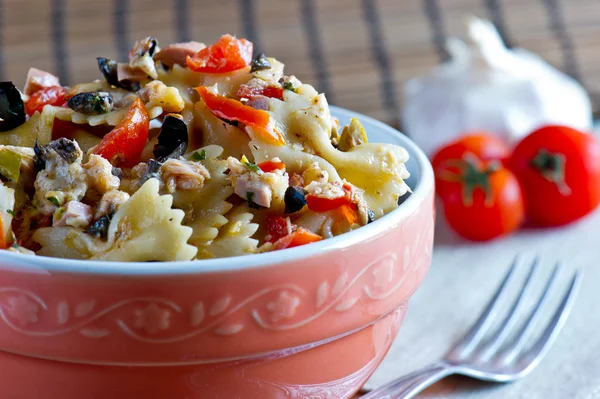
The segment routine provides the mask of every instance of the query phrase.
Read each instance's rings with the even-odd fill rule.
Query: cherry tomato
[[[43,107],[48,104],[55,106],[61,106],[65,104],[67,100],[66,97],[66,90],[60,86],[53,86],[49,87],[43,88],[31,95],[25,104],[25,108],[27,115],[31,116],[37,111],[42,112]]]
[[[467,156],[460,165],[458,173],[449,173],[443,177],[447,185],[445,195],[441,197],[443,213],[451,228],[460,235],[468,239],[476,241],[485,241],[504,235],[517,229],[521,224],[524,218],[524,206],[519,183],[511,171],[501,166],[499,162],[484,163],[472,156]]]
[[[600,202],[600,142],[592,135],[564,126],[546,126],[535,131],[519,142],[513,152],[509,164],[521,182],[524,193],[528,216],[533,223],[544,226],[562,225],[578,219],[586,215],[596,208]]]
[[[228,34],[222,36],[217,42],[201,50],[193,56],[187,56],[186,61],[187,66],[192,70],[196,72],[215,73],[224,73],[237,70],[247,66],[252,62],[253,44],[245,39],[238,39]]]
[[[273,249],[276,250],[295,247],[315,242],[322,240],[322,237],[304,228],[300,227],[297,230],[288,235],[277,240],[273,245]]]
[[[294,226],[290,221],[289,217],[273,216],[269,215],[267,218],[267,237],[266,241],[271,242],[275,242],[281,238],[286,236],[292,233]]]
[[[443,179],[439,179],[439,174],[447,170],[453,173],[457,173],[458,169],[456,163],[461,161],[466,154],[470,154],[482,161],[487,161],[498,160],[503,161],[510,157],[510,151],[507,145],[502,140],[495,136],[481,132],[474,132],[463,136],[443,147],[432,157],[432,164],[436,177],[436,192],[443,197],[446,185]]]
[[[93,152],[109,160],[114,166],[130,168],[139,163],[141,155],[148,139],[149,123],[149,118],[144,105],[140,99],[136,98],[130,107],[125,117],[112,131],[108,133],[96,147]]]
[[[209,110],[218,117],[230,121],[235,121],[242,122],[245,126],[245,130],[251,138],[259,137],[264,140],[274,144],[281,145],[285,145],[285,139],[277,129],[269,113],[265,111],[256,109],[243,104],[237,100],[228,98],[211,92],[205,87],[201,86],[196,89]]]
[[[280,161],[268,160],[257,165],[262,171],[266,173],[275,171],[276,170],[282,170],[286,167],[284,163]]]

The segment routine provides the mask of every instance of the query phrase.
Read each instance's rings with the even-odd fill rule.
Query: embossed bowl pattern
[[[372,140],[403,145],[409,151],[412,193],[399,208],[374,223],[347,234],[304,247],[266,254],[206,261],[139,264],[88,262],[32,257],[8,253],[0,253],[0,376],[0,390],[7,399],[42,397],[46,399],[81,398],[209,399],[214,398],[270,398],[337,399],[350,398],[375,370],[389,348],[403,320],[408,300],[425,276],[430,264],[434,230],[433,175],[427,159],[413,143],[392,128],[359,114]],[[342,124],[357,114],[333,107]]]

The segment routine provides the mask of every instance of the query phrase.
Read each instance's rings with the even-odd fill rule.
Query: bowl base
[[[370,325],[352,334],[292,355],[249,362],[235,361],[226,364],[168,367],[123,367],[88,365],[43,360],[0,352],[0,372],[3,376],[0,383],[3,398],[18,399],[29,399],[39,397],[46,399],[133,399],[204,399],[241,398],[245,399],[290,398],[348,399],[354,395],[372,374],[387,352],[402,322],[405,306]]]

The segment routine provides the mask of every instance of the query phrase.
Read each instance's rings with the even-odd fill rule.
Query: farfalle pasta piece
[[[108,228],[106,242],[85,233],[78,229],[65,227],[57,228],[42,228],[36,231],[33,238],[43,246],[37,254],[79,259],[87,259],[113,261],[172,261],[193,259],[198,249],[186,243],[193,230],[181,224],[184,216],[183,210],[171,209],[172,195],[159,195],[159,182],[155,179],[149,179],[129,200],[122,205],[112,219]]]
[[[331,143],[330,135],[334,126],[328,104],[323,93],[310,97],[314,93],[303,84],[300,94],[287,90],[284,95],[284,102],[271,99],[271,114],[280,124],[291,148],[299,147],[305,152],[319,153],[313,158],[321,158],[325,161],[318,161],[321,167],[329,172],[332,182],[340,177],[365,190],[365,196],[376,216],[379,217],[396,208],[398,199],[410,189],[403,181],[409,176],[404,163],[408,160],[408,152],[400,147],[388,144],[368,143],[358,145],[345,152],[337,150]],[[266,159],[277,156],[282,159],[287,158],[285,151],[262,143],[255,154]],[[338,172],[332,174],[332,169]]]
[[[228,221],[224,215],[231,210],[232,206],[227,200],[233,193],[233,189],[227,179],[225,172],[227,168],[226,161],[216,158],[224,152],[221,147],[213,145],[199,149],[190,156],[203,157],[202,164],[207,168],[211,177],[205,181],[203,186],[196,190],[174,192],[174,206],[184,210],[186,214],[186,225],[194,229],[188,242],[199,248],[199,253],[217,237],[220,228],[225,225]]]
[[[58,107],[45,106],[41,113],[36,113],[32,116],[23,124],[13,129],[0,134],[0,144],[7,145],[11,145],[25,147],[32,147],[37,139],[40,144],[46,144],[51,141],[54,122]]]
[[[259,241],[251,237],[258,231],[258,224],[252,223],[253,215],[249,211],[247,205],[241,205],[232,209],[226,216],[228,219],[228,223],[219,229],[219,234],[210,244],[203,248],[200,248],[197,257],[201,259],[223,257],[228,257],[252,254],[258,252],[258,247]]]
[[[127,113],[128,109],[127,107],[119,109],[103,114],[86,114],[74,111],[69,108],[59,107],[47,106],[44,109],[49,107],[53,108],[56,118],[63,121],[69,121],[78,124],[86,124],[92,126],[106,125],[111,126],[116,126],[124,119]],[[153,104],[149,104],[146,109],[150,119],[154,119],[160,116],[163,112],[163,107]]]
[[[236,126],[229,124],[218,118],[200,101],[194,105],[194,127],[203,133],[200,135],[196,135],[191,138],[190,144],[190,148],[196,148],[211,145],[217,145],[224,149],[224,157],[232,156],[240,159],[245,154],[249,154],[249,144],[250,140],[247,134]]]

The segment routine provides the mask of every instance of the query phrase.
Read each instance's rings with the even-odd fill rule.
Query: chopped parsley
[[[250,162],[244,162],[245,165],[251,170],[255,172],[257,172],[261,169],[255,164]]]
[[[49,202],[53,203],[55,206],[60,207],[60,203],[58,199],[55,197],[51,196],[46,198]]]
[[[248,204],[249,207],[253,209],[264,209],[266,208],[253,202],[253,200],[255,193],[250,191],[249,191],[247,192],[246,193],[246,197]]]
[[[286,90],[294,91],[295,89],[293,83],[289,81],[283,83],[283,88]]]
[[[191,159],[194,161],[201,161],[206,159],[206,151],[203,149],[200,153],[197,151],[196,151],[192,154]]]
[[[17,217],[16,216],[15,212],[11,209],[8,209],[7,212],[9,214],[13,217]]]

